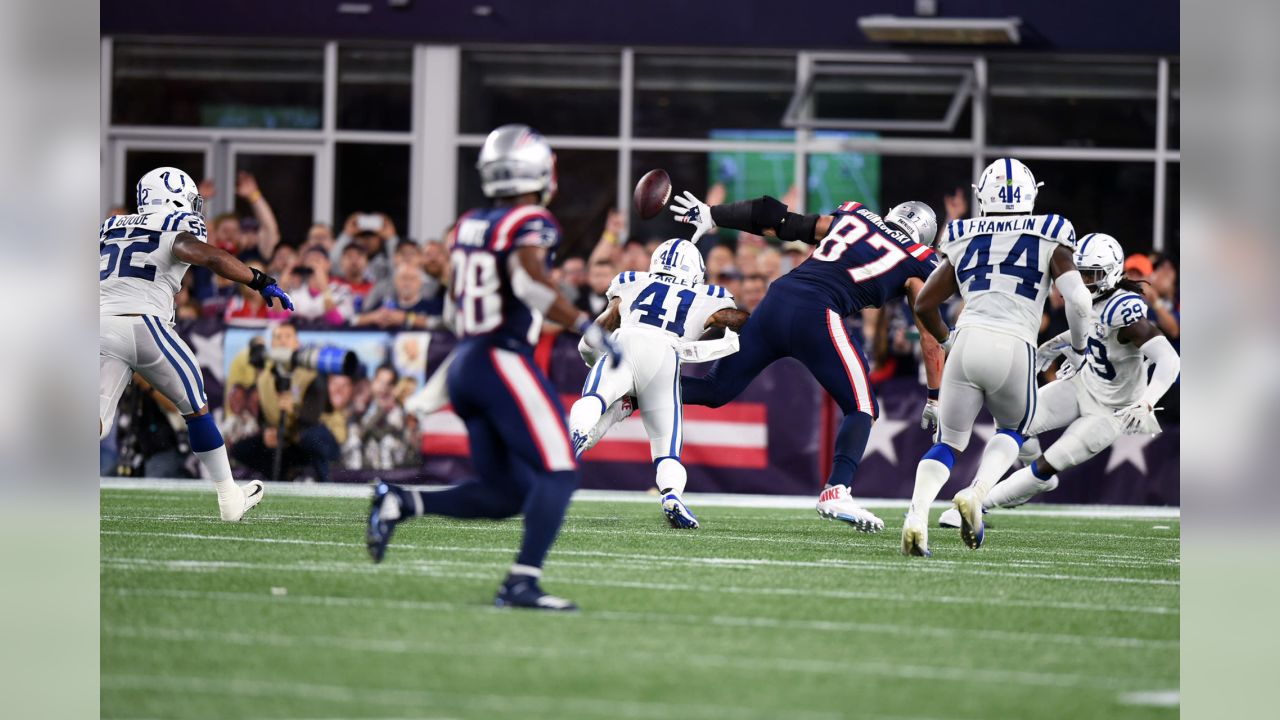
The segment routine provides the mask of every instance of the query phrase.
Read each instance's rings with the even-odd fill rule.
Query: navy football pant
[[[841,317],[837,312],[812,299],[788,293],[769,292],[743,328],[738,352],[715,362],[704,378],[682,377],[682,391],[684,403],[719,407],[736,398],[758,374],[778,359],[789,357],[802,362],[840,407],[845,415],[837,432],[833,466],[828,484],[851,485],[862,456],[877,411],[866,369],[868,365],[857,343],[848,333]]]
[[[503,519],[523,512],[525,532],[516,563],[540,568],[557,535],[577,482],[576,466],[565,423],[563,409],[553,388],[527,355],[472,342],[461,345],[449,369],[448,388],[454,410],[464,421],[468,431],[471,461],[478,476],[444,491],[419,491],[423,513],[450,517]]]

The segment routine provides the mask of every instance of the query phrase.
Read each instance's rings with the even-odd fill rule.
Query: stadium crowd
[[[260,294],[197,267],[188,273],[176,302],[178,322],[217,317],[228,327],[260,328],[273,334],[273,344],[296,342],[298,329],[434,330],[442,328],[449,259],[443,239],[418,240],[401,236],[391,217],[381,212],[350,213],[337,233],[325,222],[315,222],[295,239],[281,233],[270,203],[251,174],[240,172],[235,192],[252,209],[252,215],[221,214],[209,220],[209,241],[277,279],[296,304],[294,313],[266,306]],[[224,389],[224,405],[215,415],[239,466],[268,475],[279,442],[286,476],[328,481],[331,465],[348,470],[406,468],[422,461],[418,419],[403,407],[417,381],[400,375],[390,364],[375,369],[371,377],[295,375],[293,392],[276,394],[268,372],[236,357]],[[104,474],[172,475],[182,473],[183,431],[176,409],[138,380],[121,406],[120,433],[129,436],[103,464]],[[608,285],[619,272],[648,270],[652,251],[666,238],[626,236],[626,215],[617,209],[609,211],[601,234],[587,256],[560,256],[550,275],[570,300],[594,317],[605,309]],[[701,241],[709,281],[729,289],[743,310],[753,311],[774,281],[808,258],[814,247],[800,242],[778,244],[755,235],[725,232]],[[873,384],[902,375],[924,381],[917,330],[905,301],[847,318],[852,330],[861,334]],[[1180,319],[1177,265],[1170,256],[1136,253],[1125,259],[1126,276],[1143,282],[1153,320],[1177,346]],[[1044,310],[1040,338],[1041,342],[1067,328],[1063,298],[1054,288]],[[969,216],[968,192],[958,189],[942,201],[946,221]],[[1167,421],[1178,422],[1177,386],[1165,398]],[[946,311],[952,324],[961,307],[954,301]],[[214,193],[213,181],[201,183],[206,200]],[[707,198],[715,203],[724,190],[713,186]],[[560,329],[548,325],[543,334],[553,337]]]

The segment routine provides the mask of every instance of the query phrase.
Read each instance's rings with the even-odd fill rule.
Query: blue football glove
[[[280,300],[282,307],[290,311],[294,310],[294,306],[289,295],[282,290],[275,284],[270,284],[259,291],[265,300],[268,307],[273,307],[273,298],[277,298]]]
[[[605,332],[601,327],[584,316],[577,328],[586,343],[600,353],[606,354],[609,360],[611,368],[617,366],[622,356],[619,346],[614,342],[609,333]]]
[[[276,283],[276,279],[252,267],[253,276],[247,286],[261,294],[268,307],[273,307],[273,299],[278,298],[283,308],[293,311],[294,306],[287,293],[280,289]]]

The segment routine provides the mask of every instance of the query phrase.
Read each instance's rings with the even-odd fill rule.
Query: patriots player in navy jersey
[[[558,292],[546,276],[561,236],[557,221],[545,208],[556,188],[553,152],[543,137],[525,125],[505,125],[491,132],[481,149],[477,165],[485,195],[495,200],[493,206],[464,212],[449,235],[452,275],[448,313],[460,342],[445,370],[449,400],[468,428],[472,465],[479,476],[443,491],[415,491],[380,481],[375,487],[367,531],[367,547],[374,562],[380,562],[398,522],[428,514],[457,518],[507,518],[523,512],[525,533],[516,560],[495,598],[496,606],[575,611],[573,602],[544,593],[539,584],[542,564],[559,531],[577,481],[576,460],[557,393],[531,358],[543,317],[582,333],[588,344],[617,363],[622,356],[604,331]]]
[[[764,369],[778,359],[791,356],[805,365],[845,413],[836,436],[833,468],[815,509],[821,516],[846,522],[862,532],[880,532],[884,521],[854,502],[850,490],[877,412],[861,344],[847,333],[843,318],[866,307],[879,307],[905,294],[912,303],[935,266],[931,245],[937,232],[936,214],[924,202],[912,201],[897,205],[883,218],[857,202],[846,202],[830,215],[790,213],[784,204],[770,196],[710,207],[687,192],[670,206],[678,220],[694,224],[700,233],[721,227],[818,245],[810,258],[773,284],[742,330],[739,352],[718,361],[704,378],[683,377],[683,398],[685,403],[718,407],[735,398]],[[936,419],[936,396],[944,354],[940,345],[923,329],[921,335],[929,394],[922,425]]]

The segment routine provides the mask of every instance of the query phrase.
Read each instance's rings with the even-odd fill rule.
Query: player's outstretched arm
[[[944,259],[925,282],[916,295],[913,305],[913,311],[918,325],[931,336],[945,349],[949,344],[951,332],[942,317],[940,309],[943,303],[953,295],[960,292],[954,269],[949,260]]]
[[[539,311],[548,319],[565,327],[573,328],[583,335],[589,345],[610,355],[612,364],[616,365],[621,356],[617,348],[604,330],[565,298],[546,276],[546,250],[536,246],[521,246],[511,256],[508,268],[512,282],[512,292],[531,308]]]
[[[1141,429],[1145,417],[1153,412],[1156,404],[1172,386],[1180,371],[1180,358],[1170,342],[1155,324],[1144,318],[1121,329],[1116,337],[1122,342],[1131,343],[1140,348],[1143,354],[1153,367],[1146,389],[1138,402],[1117,412],[1126,430],[1133,431]]]
[[[293,310],[293,304],[288,295],[277,286],[274,278],[246,265],[230,253],[201,241],[195,236],[186,232],[179,232],[173,243],[172,253],[180,261],[207,268],[222,277],[248,286],[262,295],[269,307],[273,305],[273,299],[279,299],[284,308]]]
[[[1078,363],[1084,355],[1085,347],[1090,330],[1089,325],[1092,312],[1092,299],[1074,263],[1071,250],[1063,246],[1057,246],[1051,257],[1050,272],[1059,291],[1063,297],[1070,333],[1073,358]]]
[[[785,204],[769,195],[749,200],[709,206],[686,190],[682,196],[675,197],[670,207],[677,221],[693,224],[696,228],[695,237],[720,227],[748,232],[757,235],[773,237],[785,242],[797,240],[814,245],[829,232],[834,216],[812,214],[802,215],[790,212]]]

